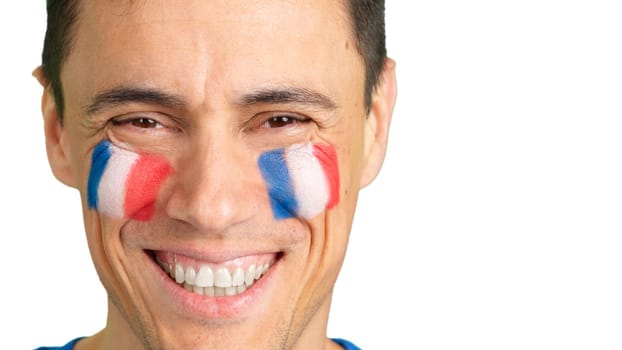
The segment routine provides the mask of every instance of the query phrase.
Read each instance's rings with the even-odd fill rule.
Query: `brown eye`
[[[292,124],[301,123],[305,122],[307,120],[301,120],[300,118],[284,115],[281,115],[277,116],[271,117],[264,122],[264,127],[269,128],[281,128]]]
[[[131,120],[131,125],[140,128],[155,128],[159,126],[158,122],[152,119],[143,117],[140,117],[135,119]]]

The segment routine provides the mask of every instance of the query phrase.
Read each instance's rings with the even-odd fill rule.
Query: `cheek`
[[[340,190],[337,154],[332,146],[308,143],[294,145],[286,148],[269,151],[260,155],[258,165],[268,190],[271,205],[275,219],[285,219],[295,217],[309,219],[326,210],[332,208],[338,204]]]
[[[160,186],[172,172],[172,168],[167,160],[159,156],[135,153],[115,146],[108,141],[102,141],[95,148],[92,155],[91,168],[87,188],[87,201],[89,208],[94,209],[107,216],[118,219],[127,218],[144,221],[151,219],[155,210],[155,204]]]

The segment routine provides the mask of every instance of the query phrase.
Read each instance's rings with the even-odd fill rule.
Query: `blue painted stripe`
[[[284,155],[284,149],[279,149],[266,152],[260,155],[258,162],[260,170],[268,189],[273,214],[275,219],[283,219],[295,217],[298,206],[293,187],[290,175]]]
[[[109,141],[105,140],[96,145],[91,158],[91,170],[89,176],[87,187],[87,199],[88,207],[94,209],[98,209],[98,190],[101,179],[112,153],[110,149],[111,145]]]

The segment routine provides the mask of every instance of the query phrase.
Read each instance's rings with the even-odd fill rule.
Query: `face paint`
[[[155,210],[154,206],[160,186],[173,170],[167,160],[159,156],[137,153],[117,147],[108,141],[104,140],[97,145],[92,154],[91,169],[88,181],[87,192],[87,200],[89,208],[97,210],[101,213],[113,218],[130,218],[143,221],[149,220],[153,215]]]
[[[260,155],[258,163],[262,175],[268,189],[271,205],[275,219],[284,219],[294,217],[309,219],[326,210],[334,207],[339,202],[339,180],[337,156],[333,146],[314,144],[310,143],[298,144],[285,148],[269,151]]]

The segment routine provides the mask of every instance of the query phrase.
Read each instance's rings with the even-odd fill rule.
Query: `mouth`
[[[150,255],[164,272],[178,285],[189,292],[206,297],[230,297],[242,295],[251,289],[266,274],[279,258],[280,254],[265,254],[244,256],[216,263],[209,262],[170,252],[152,251]]]

